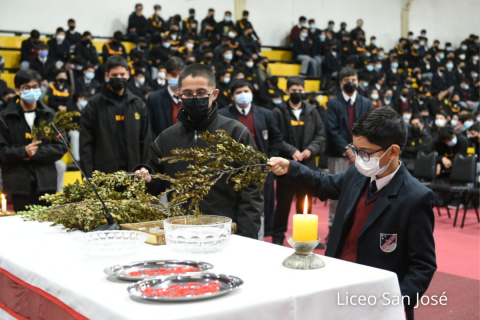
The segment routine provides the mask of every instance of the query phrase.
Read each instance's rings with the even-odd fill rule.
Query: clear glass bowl
[[[75,234],[74,239],[79,245],[83,252],[87,254],[101,256],[114,256],[131,254],[137,252],[144,243],[148,236],[147,233],[137,231],[119,230],[112,231],[99,231]]]
[[[230,218],[218,216],[209,216],[207,215],[196,218],[192,216],[175,217],[166,219],[164,225],[166,244],[176,251],[192,253],[213,253],[221,250],[229,244],[232,230],[232,221]]]

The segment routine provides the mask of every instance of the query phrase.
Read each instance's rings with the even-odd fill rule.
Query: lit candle
[[[304,210],[303,214],[298,214],[294,215],[293,220],[293,241],[301,242],[312,241],[317,241],[318,223],[318,216],[311,214],[307,214],[308,210],[308,198],[306,195],[305,199]]]
[[[5,198],[4,194],[1,195],[2,203],[1,202],[2,206],[2,212],[7,212],[7,200]]]

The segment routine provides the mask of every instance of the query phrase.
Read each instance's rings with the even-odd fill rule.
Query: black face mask
[[[72,31],[75,29],[75,26],[69,26],[69,30]]]
[[[89,40],[82,40],[82,43],[85,45],[90,45],[91,43],[91,41]]]
[[[127,83],[127,79],[126,78],[122,78],[118,77],[116,78],[110,78],[109,84],[111,88],[115,91],[119,91],[125,88]]]
[[[56,82],[61,85],[64,85],[66,83],[66,79],[62,78],[58,79],[56,79]]]
[[[290,101],[294,104],[298,104],[304,97],[305,96],[301,93],[291,93],[290,96]]]
[[[479,139],[480,137],[471,137],[467,139],[472,143],[479,143]]]
[[[149,47],[146,45],[142,45],[141,44],[140,49],[145,50]]]
[[[419,126],[412,126],[411,129],[412,127],[412,132],[416,134],[420,133],[421,131],[421,127]]]
[[[404,98],[408,98],[409,95],[408,92],[402,92],[401,94]]]
[[[209,109],[208,102],[209,104],[209,98],[204,98],[200,99],[196,98],[191,98],[193,99],[182,99],[183,107],[186,113],[189,115],[190,119],[195,120],[201,119],[203,117],[208,113]]]
[[[353,82],[349,82],[343,85],[343,90],[348,94],[352,94],[357,89],[357,85]]]

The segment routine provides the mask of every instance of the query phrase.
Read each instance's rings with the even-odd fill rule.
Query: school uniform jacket
[[[57,173],[55,161],[60,160],[65,153],[60,142],[55,140],[42,139],[37,151],[33,157],[29,160],[23,160],[29,157],[26,151],[25,147],[32,142],[32,133],[30,128],[25,119],[23,110],[20,104],[20,98],[17,96],[10,99],[6,108],[0,112],[0,161],[3,177],[3,184],[2,189],[4,193],[18,195],[28,195],[32,193],[32,183],[36,183],[36,188],[39,193],[46,192],[55,192],[57,185]],[[53,121],[55,111],[48,107],[42,102],[38,100],[36,111],[35,109],[36,117],[34,123],[35,127],[40,127],[40,123],[44,121],[48,124]]]
[[[409,295],[411,304],[405,306],[409,320],[413,320],[413,308],[416,303],[417,292],[421,296],[427,289],[436,269],[435,245],[433,236],[434,220],[433,210],[434,204],[434,193],[410,174],[402,164],[390,182],[382,189],[363,227],[358,239],[356,259],[357,263],[394,272],[397,274],[402,296]],[[328,175],[313,171],[298,163],[291,161],[291,168],[288,174],[280,178],[283,182],[290,183],[305,190],[310,194],[318,196],[323,202],[328,199],[339,200],[338,206],[330,233],[326,256],[337,258],[341,255],[344,241],[350,230],[358,200],[371,180],[358,171],[354,165],[346,172],[335,175]],[[382,235],[386,235],[396,245],[393,251],[389,252],[382,251]]]

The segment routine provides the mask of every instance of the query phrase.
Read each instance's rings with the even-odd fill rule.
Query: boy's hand
[[[146,168],[142,167],[140,170],[136,170],[135,172],[138,179],[144,179],[146,183],[150,183],[152,179],[152,178],[149,173],[149,172]]]
[[[305,149],[302,153],[302,159],[306,159],[305,160],[310,158],[312,154],[310,150],[309,149]]]
[[[291,166],[290,161],[286,159],[278,157],[274,157],[269,160],[268,165],[270,165],[271,169],[271,170],[275,175],[279,176],[283,175],[288,174]]]
[[[293,160],[299,162],[300,162],[304,159],[303,158],[302,152],[301,154],[299,150],[296,150],[292,156]]]
[[[34,156],[38,149],[38,145],[41,144],[41,141],[37,141],[30,144],[25,147],[27,153],[30,158]]]

